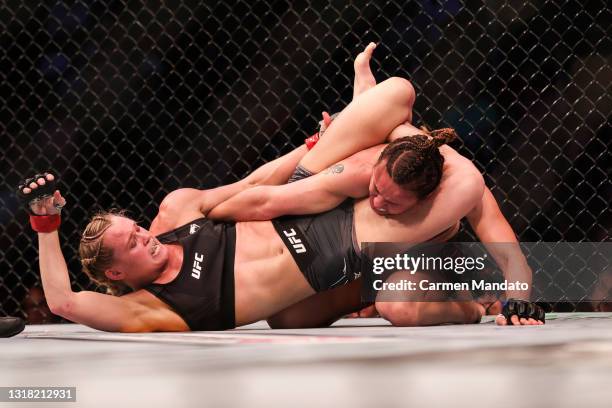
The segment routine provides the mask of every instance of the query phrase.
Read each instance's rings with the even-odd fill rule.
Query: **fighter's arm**
[[[197,202],[198,208],[202,214],[207,215],[210,210],[219,204],[240,192],[252,187],[260,185],[274,185],[286,183],[288,179],[301,159],[307,152],[307,146],[303,145],[276,159],[261,166],[254,171],[242,180],[228,185],[206,190],[199,190]]]
[[[75,292],[71,290],[68,271],[60,246],[58,232],[38,233],[39,242],[40,270],[43,287],[49,308],[51,312],[68,320],[100,330],[116,332],[185,331],[189,329],[182,319],[169,310],[162,308],[152,308],[133,300],[129,295],[122,297],[117,297],[90,291]]]
[[[208,215],[211,209],[237,194],[250,188],[260,185],[285,183],[292,173],[300,160],[307,152],[306,146],[302,145],[291,152],[261,166],[248,176],[237,182],[211,189],[202,190],[191,188],[183,188],[172,191],[161,202],[158,214],[152,222],[150,229],[156,232],[166,231],[197,218]]]
[[[479,239],[487,248],[502,271],[506,280],[526,282],[531,288],[532,272],[518,244],[517,238],[507,220],[501,212],[493,195],[489,189],[485,188],[482,198],[475,207],[467,216],[468,221]],[[507,291],[507,298],[529,299],[530,291]]]
[[[168,309],[164,310],[161,303],[148,302],[150,306],[134,300],[138,297],[133,294],[120,298],[89,291],[73,292],[71,288],[69,273],[60,245],[58,231],[38,232],[39,254],[39,263],[42,285],[49,308],[53,313],[69,320],[102,330],[111,331],[160,331],[189,330],[182,319]],[[51,216],[59,214],[58,206],[64,206],[66,202],[58,190],[53,191],[54,187],[49,187],[53,192],[51,196],[41,196],[39,200],[31,201],[28,195],[32,194],[32,199],[36,198],[35,190],[44,186],[48,183],[54,183],[55,177],[50,174],[46,174],[29,184],[19,193],[24,202],[30,201],[30,208],[34,214]]]
[[[131,333],[138,332],[181,331],[190,331],[189,327],[177,314],[166,308],[152,308],[127,298],[108,295],[90,291],[80,291],[73,294],[56,313],[68,320],[100,330],[114,332],[122,332]]]
[[[259,186],[248,189],[215,207],[209,214],[209,218],[240,221],[249,220],[268,220],[282,215],[293,214],[312,214],[328,210],[336,206],[348,197],[359,197],[367,195],[372,164],[362,160],[365,156],[369,157],[375,150],[362,152],[317,174],[310,177],[290,184],[274,186]]]
[[[213,209],[209,214],[210,219],[243,221],[260,220],[269,220],[286,214],[307,214],[323,212],[336,206],[348,196],[330,189],[328,177],[322,174],[290,184],[279,186],[257,186],[236,195]]]

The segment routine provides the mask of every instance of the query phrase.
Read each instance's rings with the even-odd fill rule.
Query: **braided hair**
[[[444,159],[439,150],[440,146],[456,139],[457,135],[454,129],[446,128],[429,131],[425,128],[421,128],[427,135],[420,134],[399,138],[388,144],[379,157],[378,163],[386,162],[386,170],[394,183],[415,193],[419,199],[423,199],[433,191],[439,185],[442,175]]]
[[[117,295],[125,293],[128,286],[120,282],[111,280],[105,276],[105,271],[112,267],[113,257],[113,249],[103,246],[103,236],[112,223],[111,216],[116,216],[125,217],[126,212],[121,210],[112,209],[108,211],[101,211],[95,214],[90,220],[82,234],[79,246],[79,254],[83,270],[93,282],[98,285],[106,287],[108,294]]]

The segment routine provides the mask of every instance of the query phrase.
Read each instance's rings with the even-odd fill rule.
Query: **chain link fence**
[[[0,3],[1,44],[0,165],[0,314],[25,315],[31,323],[53,320],[44,308],[37,263],[36,239],[12,191],[19,180],[37,170],[54,169],[62,178],[61,188],[69,202],[60,234],[74,289],[94,289],[81,271],[76,254],[79,234],[94,208],[122,207],[147,224],[155,216],[158,204],[167,193],[179,187],[207,188],[239,179],[258,166],[299,145],[315,129],[322,110],[339,111],[352,99],[353,58],[370,40],[379,43],[372,66],[378,81],[394,75],[410,78],[417,90],[414,123],[456,128],[462,139],[460,152],[474,161],[484,174],[505,215],[522,241],[609,241],[611,225],[610,140],[611,97],[610,30],[611,12],[605,1],[415,1],[355,2],[251,1],[55,1],[9,0]],[[579,303],[552,305],[558,310],[587,310]],[[475,239],[467,227],[458,239]]]

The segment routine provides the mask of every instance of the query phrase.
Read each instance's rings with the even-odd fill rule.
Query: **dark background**
[[[57,1],[7,0],[0,4],[0,131],[0,314],[26,315],[31,322],[48,321],[34,313],[44,305],[39,292],[36,239],[12,191],[20,179],[38,170],[53,169],[61,175],[61,188],[69,201],[60,235],[75,289],[92,289],[75,256],[80,231],[95,208],[123,207],[146,223],[151,221],[163,196],[179,187],[207,188],[235,181],[260,165],[292,149],[315,130],[322,110],[339,111],[352,99],[352,59],[370,40],[379,43],[372,66],[378,81],[394,75],[410,78],[417,91],[414,122],[432,127],[455,126],[462,140],[457,148],[477,164],[521,241],[609,241],[611,228],[610,125],[612,107],[609,28],[612,14],[604,1],[422,1],[372,2],[234,1],[127,1]],[[581,310],[578,302],[560,302],[556,310]],[[457,239],[474,239],[467,226]]]

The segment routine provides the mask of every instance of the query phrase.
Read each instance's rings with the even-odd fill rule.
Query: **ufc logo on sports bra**
[[[283,232],[288,239],[294,249],[298,254],[307,252],[306,251],[306,249],[304,245],[301,240],[295,237],[296,233],[294,229],[291,229],[289,232],[284,230],[283,231]]]
[[[191,276],[197,279],[201,278],[200,277],[201,272],[202,268],[200,264],[201,263],[203,262],[204,258],[204,256],[196,252],[194,256],[194,260],[193,265]]]

